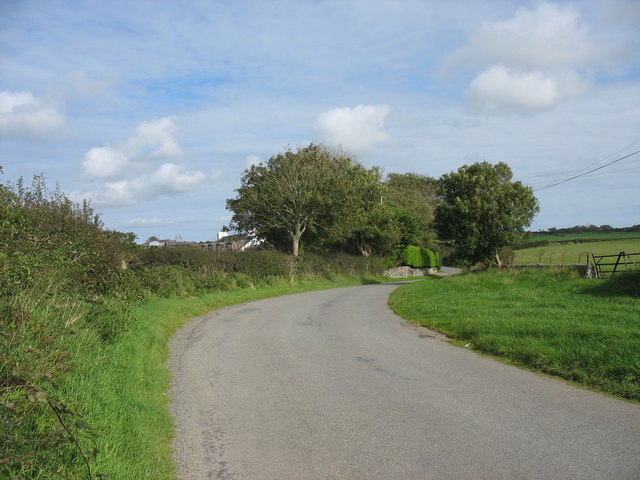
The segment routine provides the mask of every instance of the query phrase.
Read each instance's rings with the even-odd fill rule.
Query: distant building
[[[243,251],[249,248],[261,245],[263,241],[255,236],[238,234],[230,234],[227,232],[219,232],[217,236],[217,240],[213,242],[207,242],[200,244],[202,250],[219,252],[230,251],[234,252]]]
[[[197,247],[199,244],[195,242],[173,240],[169,239],[159,240],[149,241],[142,244],[143,249],[160,248],[180,248]]]

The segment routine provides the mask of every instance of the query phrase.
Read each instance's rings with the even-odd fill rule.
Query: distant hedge
[[[415,268],[436,268],[440,267],[440,257],[438,252],[434,252],[428,249],[410,245],[403,250],[401,258],[402,260],[402,265],[409,266]]]

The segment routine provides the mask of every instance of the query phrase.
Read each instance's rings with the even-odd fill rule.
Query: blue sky
[[[152,236],[200,241],[212,239],[230,217],[224,201],[233,196],[244,168],[285,150],[317,141],[347,149],[367,166],[381,166],[386,173],[414,172],[437,177],[475,161],[507,162],[517,178],[535,189],[542,207],[532,229],[588,224],[626,226],[640,223],[640,153],[558,186],[543,188],[640,150],[640,1],[602,0],[568,2],[427,0],[254,1],[56,1],[0,0],[0,163],[4,168],[3,183],[42,172],[52,186],[56,181],[75,199],[89,198],[109,229],[135,232],[141,242]]]

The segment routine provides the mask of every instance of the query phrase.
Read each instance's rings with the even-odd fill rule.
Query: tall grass
[[[551,272],[528,270],[490,271],[456,277],[430,279],[400,288],[391,295],[390,305],[395,312],[412,321],[447,334],[458,344],[470,344],[471,348],[506,359],[510,362],[581,384],[587,387],[624,398],[640,401],[640,272],[617,275],[606,281],[583,279],[568,271]]]

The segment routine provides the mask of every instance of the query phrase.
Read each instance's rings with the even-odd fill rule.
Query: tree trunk
[[[371,253],[370,252],[366,247],[366,246],[360,243],[358,243],[357,247],[363,257],[370,257]]]
[[[300,240],[303,233],[305,229],[300,224],[296,224],[293,232],[291,232],[292,244],[292,252],[295,257],[299,256]]]
[[[495,253],[495,257],[498,268],[502,268],[502,262],[500,258],[499,251],[496,247]]]
[[[295,257],[299,256],[299,249],[300,235],[292,235],[292,252]]]

